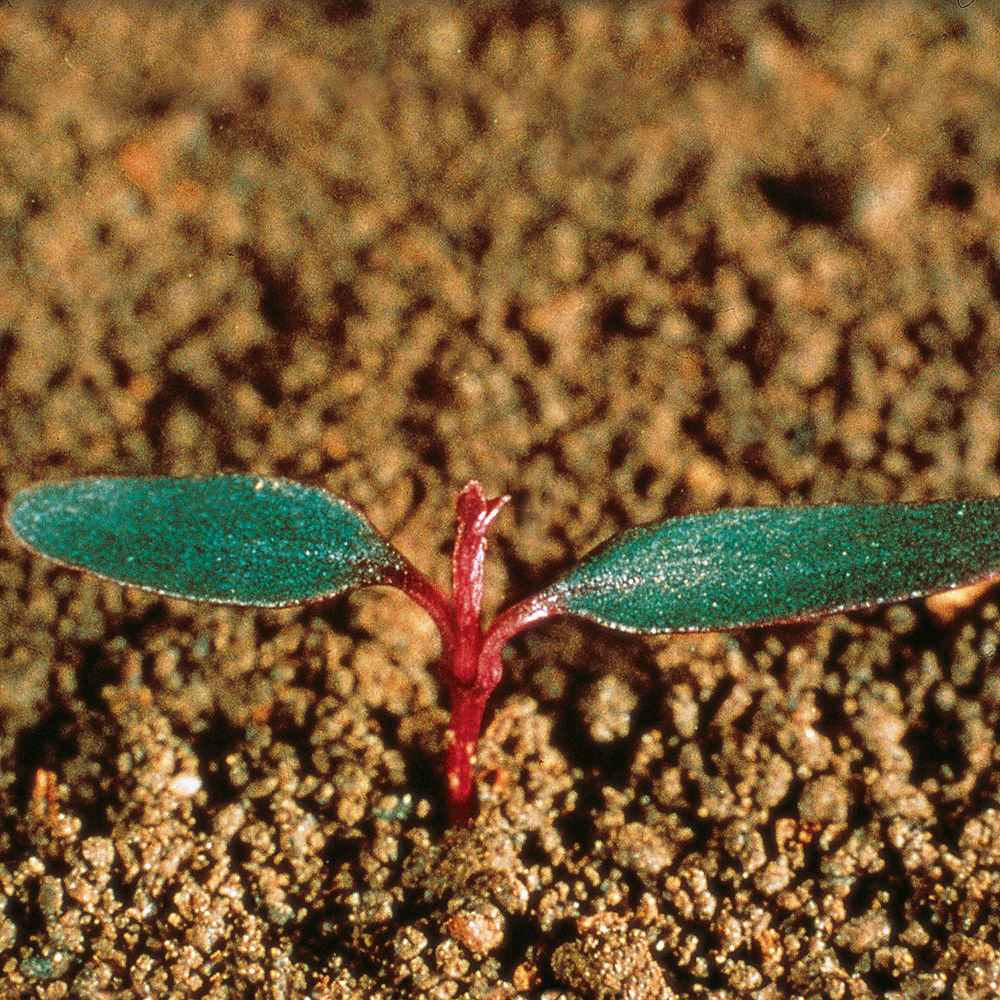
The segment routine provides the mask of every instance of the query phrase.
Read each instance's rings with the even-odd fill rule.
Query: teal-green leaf
[[[73,567],[171,596],[239,605],[276,606],[301,603],[335,595],[354,587],[390,581],[404,569],[404,559],[351,505],[322,490],[291,482],[244,475],[227,475],[203,478],[91,478],[37,485],[15,495],[6,514],[12,532],[38,553]]]
[[[636,632],[710,631],[802,619],[840,610],[922,596],[1000,573],[1000,500],[984,499],[913,504],[732,509],[678,518],[626,531],[604,543],[540,596],[562,610],[622,630]]]

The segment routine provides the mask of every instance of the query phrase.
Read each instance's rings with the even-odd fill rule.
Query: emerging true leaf
[[[731,509],[673,519],[623,532],[599,546],[561,580],[539,595],[561,609],[620,630],[638,632],[709,631],[801,619],[845,609],[927,595],[1000,573],[1000,500],[988,499],[913,504]]]
[[[241,605],[274,606],[300,603],[335,595],[354,587],[389,581],[401,573],[406,561],[350,504],[322,490],[291,482],[244,475],[228,475],[202,478],[91,478],[37,485],[14,496],[7,515],[10,528],[21,540],[48,558],[121,582],[177,597]]]

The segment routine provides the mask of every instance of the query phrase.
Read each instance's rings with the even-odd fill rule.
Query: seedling
[[[502,675],[501,652],[507,641],[531,625],[561,615],[575,615],[614,629],[641,634],[722,630],[802,620],[838,611],[923,596],[1000,574],[1000,499],[975,499],[916,504],[731,509],[676,518],[626,531],[604,542],[551,586],[505,610],[484,632],[480,619],[488,529],[510,497],[486,499],[478,482],[470,481],[458,494],[451,599],[382,537],[356,508],[324,491],[292,482],[242,475],[201,478],[90,478],[34,486],[15,495],[6,514],[9,526],[20,540],[45,557],[120,582],[182,599],[271,608],[323,600],[360,586],[385,585],[399,588],[430,614],[441,635],[440,673],[451,703],[447,753],[447,796],[451,821],[461,824],[469,819],[475,749],[487,700]]]

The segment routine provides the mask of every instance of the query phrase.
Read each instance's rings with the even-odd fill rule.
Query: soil
[[[427,573],[446,583],[455,493],[470,476],[514,498],[494,530],[485,604],[492,611],[543,586],[606,536],[636,523],[728,505],[875,501],[1000,494],[1000,129],[1000,18],[988,4],[582,4],[382,5],[349,0],[324,4],[6,5],[0,12],[0,494],[37,480],[92,474],[159,475],[249,471],[304,480],[352,500]],[[447,829],[440,767],[447,713],[434,671],[438,640],[426,615],[398,594],[370,589],[322,606],[259,612],[198,606],[104,584],[27,554],[5,533],[0,544],[0,996],[45,998],[451,998],[577,1000],[997,997],[1000,993],[1000,595],[995,588],[768,630],[642,639],[562,620],[513,641],[480,747],[475,824]]]

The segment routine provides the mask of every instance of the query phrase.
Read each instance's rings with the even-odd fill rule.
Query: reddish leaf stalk
[[[509,495],[487,500],[478,481],[470,481],[459,494],[456,505],[458,525],[452,560],[452,597],[450,601],[428,578],[408,564],[397,584],[429,613],[440,631],[442,646],[440,673],[450,699],[450,719],[446,740],[447,796],[450,821],[454,824],[466,824],[471,816],[473,777],[476,750],[487,700],[502,676],[501,650],[508,640],[529,625],[561,612],[554,602],[533,598],[519,603],[502,614],[484,634],[480,620],[488,529],[509,499]]]

